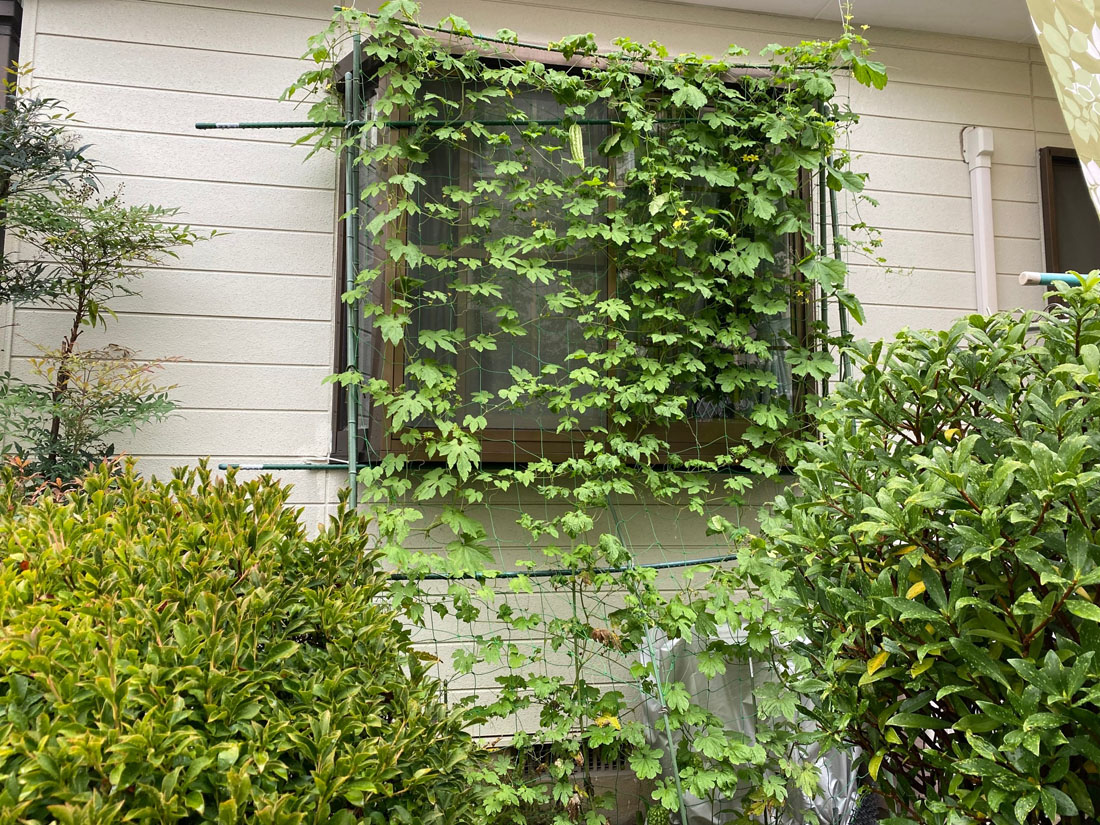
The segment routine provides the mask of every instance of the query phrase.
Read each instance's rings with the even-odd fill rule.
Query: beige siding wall
[[[23,49],[43,90],[66,100],[81,118],[94,155],[116,170],[107,180],[124,186],[129,198],[181,206],[188,222],[228,233],[188,251],[144,281],[145,298],[121,302],[119,321],[87,341],[120,342],[152,357],[179,356],[165,372],[183,406],[179,416],[124,443],[154,472],[207,454],[222,460],[295,460],[328,452],[331,391],[320,384],[332,362],[335,240],[334,164],[328,156],[308,159],[289,132],[195,132],[197,120],[268,120],[297,116],[277,96],[301,68],[296,60],[308,35],[321,28],[332,6],[328,0],[27,0]],[[841,87],[865,118],[851,138],[859,169],[870,172],[870,191],[882,204],[857,216],[883,228],[883,253],[898,273],[883,272],[853,257],[853,284],[867,305],[866,336],[886,335],[901,326],[941,326],[975,307],[968,172],[960,154],[960,130],[967,125],[993,126],[997,145],[993,171],[998,265],[1002,306],[1038,305],[1040,292],[1015,286],[1016,272],[1042,266],[1036,152],[1042,145],[1069,145],[1039,50],[1024,45],[890,30],[870,31],[892,78],[884,93]],[[515,29],[523,40],[541,41],[578,31],[592,31],[605,42],[618,35],[662,40],[671,50],[721,54],[732,41],[755,50],[766,44],[836,34],[829,24],[646,0],[528,2],[491,0],[427,0],[425,21],[459,12],[478,30]],[[0,335],[0,365],[23,373],[37,343],[57,340],[62,318],[48,311],[21,308]],[[340,480],[335,474],[286,473],[310,522],[320,519]]]

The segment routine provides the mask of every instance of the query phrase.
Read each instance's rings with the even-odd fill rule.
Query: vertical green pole
[[[835,191],[829,191],[833,255],[836,260],[842,260],[842,254],[838,231],[838,210],[837,195]],[[849,332],[847,308],[841,303],[838,307],[840,334],[846,338]],[[847,351],[841,353],[840,377],[843,382],[850,377],[850,360]]]
[[[357,262],[358,240],[357,203],[359,194],[355,184],[357,177],[354,173],[357,159],[354,145],[349,142],[353,133],[345,132],[345,140],[350,143],[345,148],[345,237],[345,293],[354,289],[358,270]],[[347,385],[347,433],[349,501],[352,507],[357,507],[358,409],[358,385],[353,382]],[[356,344],[357,302],[345,301],[345,330],[347,371],[357,370],[357,348]],[[356,91],[353,87],[353,78],[350,72],[345,74],[344,98],[345,118],[350,123]]]
[[[362,268],[360,257],[361,217],[361,194],[359,163],[359,156],[362,150],[362,140],[363,126],[352,126],[355,141],[352,148],[351,178],[354,210],[350,218],[352,233],[350,284],[349,289],[357,287],[359,275]],[[356,33],[353,37],[352,92],[351,105],[348,113],[350,122],[358,124],[361,120],[361,109],[363,97],[362,54],[360,34]],[[349,338],[351,359],[349,363],[359,372],[359,333],[360,301],[356,298],[349,304],[350,312]],[[349,467],[357,468],[358,449],[362,409],[362,393],[359,384],[352,387],[355,397],[352,421],[354,427],[352,431],[355,456],[350,455]],[[357,503],[358,484],[357,477],[353,483],[351,500],[353,505]]]
[[[832,249],[833,257],[837,260],[842,260],[842,251],[839,236],[838,201],[836,191],[831,189],[829,192],[831,223]],[[842,303],[838,305],[839,324],[841,335],[846,338],[849,332],[848,321],[848,313],[846,307]],[[850,376],[850,361],[847,352],[841,353],[840,376],[841,380],[847,380]],[[827,103],[824,107],[824,114],[827,119],[831,117],[831,108]]]
[[[828,254],[827,250],[828,240],[827,230],[826,193],[827,183],[826,170],[824,162],[819,171],[818,189],[819,199],[818,209],[820,240],[820,255],[824,256]],[[828,297],[823,291],[820,300],[820,312],[825,334],[828,335],[829,329]],[[822,381],[822,396],[827,395],[829,391],[829,380],[825,377]]]

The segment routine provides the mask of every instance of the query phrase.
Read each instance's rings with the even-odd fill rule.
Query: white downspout
[[[992,128],[971,126],[965,128],[962,133],[963,155],[969,167],[971,193],[975,271],[976,304],[978,313],[989,314],[998,311],[996,262],[995,258],[991,169],[994,141]]]

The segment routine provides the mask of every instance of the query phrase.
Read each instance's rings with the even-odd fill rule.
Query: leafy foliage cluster
[[[155,385],[154,374],[161,362],[138,361],[130,350],[113,344],[94,349],[79,349],[78,340],[87,329],[103,328],[115,317],[110,306],[117,298],[138,295],[132,284],[145,267],[163,262],[176,248],[196,242],[201,236],[187,227],[167,223],[178,211],[153,205],[126,205],[118,192],[99,192],[96,164],[85,155],[87,147],[77,145],[70,129],[72,118],[56,100],[37,96],[29,89],[13,87],[0,117],[0,206],[7,235],[19,241],[16,255],[0,256],[0,301],[60,310],[68,323],[57,348],[41,348],[41,356],[29,362],[30,376],[0,375],[0,454],[15,454],[29,461],[31,472],[67,483],[115,451],[109,439],[115,433],[166,417],[174,407],[165,388]]]
[[[41,195],[94,183],[93,164],[83,155],[87,147],[79,145],[68,128],[73,120],[72,114],[61,108],[56,100],[30,94],[12,81],[7,81],[6,107],[0,110],[0,189],[0,214],[7,225],[7,200],[20,198],[26,194]],[[46,262],[27,262],[4,256],[4,250],[0,248],[0,303],[31,300],[52,288],[52,280],[45,276]]]
[[[381,598],[387,580],[368,545],[363,517],[342,510],[316,538],[306,539],[296,510],[287,507],[288,490],[266,477],[259,480],[214,479],[206,468],[177,471],[171,481],[144,481],[129,466],[117,473],[105,465],[61,497],[44,496],[0,517],[0,823],[261,823],[454,823],[470,821],[477,804],[462,776],[475,749],[459,714],[443,705],[439,682],[427,674],[431,658],[413,649],[408,630]]]
[[[819,726],[861,749],[893,813],[892,823],[1021,825],[1095,822],[1100,801],[1100,457],[1100,276],[1094,272],[1081,287],[1059,287],[1060,303],[1044,314],[973,316],[942,332],[903,332],[893,340],[854,349],[860,380],[841,386],[819,416],[824,436],[798,468],[797,490],[779,499],[768,540],[746,556],[742,571],[773,594],[773,630],[795,637],[808,665],[797,687],[813,698]]]
[[[733,46],[722,59],[686,54],[671,58],[661,46],[618,39],[611,53],[598,52],[593,35],[566,37],[545,53],[572,66],[508,60],[508,48],[468,39],[468,24],[456,17],[443,21],[453,36],[432,36],[410,26],[415,3],[386,3],[377,19],[346,8],[312,44],[311,56],[320,64],[288,90],[332,91],[334,59],[348,48],[348,30],[365,31],[364,57],[381,65],[368,119],[345,140],[370,178],[357,208],[378,263],[363,270],[352,293],[386,345],[399,347],[406,380],[396,386],[379,376],[346,373],[382,411],[389,434],[403,446],[363,473],[363,485],[383,497],[410,491],[406,454],[444,464],[411,491],[420,500],[446,493],[468,500],[475,485],[586,477],[591,500],[615,492],[604,479],[621,475],[659,497],[685,493],[702,507],[695,480],[709,472],[738,468],[760,477],[775,476],[777,454],[800,424],[766,364],[777,345],[796,379],[823,379],[834,371],[825,327],[812,324],[806,339],[773,340],[760,332],[820,290],[860,317],[859,304],[843,286],[845,266],[815,244],[804,178],[823,170],[830,188],[859,192],[864,178],[849,169],[836,137],[856,116],[845,109],[826,114],[838,67],[849,68],[858,80],[882,86],[886,79],[857,36],[767,50],[774,60],[762,75],[737,67],[745,51]],[[479,434],[494,413],[533,406],[548,408],[551,431],[572,436],[581,447],[575,460],[531,462],[526,469],[486,473],[480,466]],[[514,367],[501,390],[464,392],[452,355],[497,350],[530,335],[549,317],[580,324],[582,344],[535,371]],[[746,398],[747,436],[686,456],[669,445],[667,428],[693,420],[698,403]],[[450,149],[481,164],[470,188],[451,185],[433,193],[425,176],[431,154]],[[481,330],[425,328],[415,318],[459,302],[470,302],[492,319]],[[614,293],[584,282],[571,263],[602,254],[615,267]],[[517,105],[517,95],[534,91],[549,95],[561,106],[560,126],[537,121]],[[517,284],[540,285],[545,298],[535,316],[516,303]],[[612,120],[601,143],[586,148],[580,122],[602,116]],[[441,226],[446,244],[418,244],[412,225]],[[343,119],[332,97],[314,105],[310,115],[323,122]],[[721,493],[734,503],[749,482],[730,477]],[[483,110],[516,127],[491,127],[478,121]],[[393,140],[368,138],[378,128]],[[594,412],[601,423],[581,426]]]
[[[776,360],[804,393],[835,371],[826,324],[811,320],[800,335],[789,314],[822,295],[860,317],[859,305],[844,286],[845,266],[815,241],[804,182],[817,174],[832,189],[858,193],[863,185],[837,140],[856,115],[844,107],[831,109],[837,71],[880,89],[887,79],[862,38],[848,29],[838,41],[768,48],[763,70],[738,65],[747,52],[733,46],[724,56],[678,55],[624,38],[602,53],[591,34],[563,38],[532,61],[508,30],[491,39],[474,37],[463,19],[450,16],[435,33],[416,26],[416,4],[394,0],[373,16],[345,7],[310,44],[311,68],[287,92],[313,94],[312,118],[322,123],[345,119],[335,66],[359,33],[372,92],[359,127],[319,130],[319,143],[349,152],[364,181],[356,211],[372,254],[344,299],[354,305],[379,360],[402,369],[396,381],[363,365],[336,378],[360,388],[389,444],[358,476],[365,496],[374,503],[382,552],[411,577],[393,587],[394,597],[416,621],[430,610],[471,624],[489,618],[539,641],[523,645],[486,631],[454,656],[459,675],[499,662],[509,668],[471,713],[486,720],[537,709],[543,738],[554,747],[544,780],[516,783],[504,758],[484,768],[491,810],[514,814],[546,802],[559,822],[601,822],[607,806],[581,768],[590,752],[626,755],[638,778],[656,781],[655,801],[667,811],[681,806],[677,784],[702,799],[739,799],[730,821],[745,822],[782,806],[796,788],[812,794],[817,782],[793,694],[779,682],[759,695],[762,713],[777,718],[752,740],[706,710],[686,689],[637,659],[656,634],[703,641],[702,668],[711,676],[766,650],[772,637],[759,619],[767,594],[736,600],[721,575],[670,597],[618,533],[603,526],[616,499],[673,507],[731,540],[741,535],[728,517],[756,480],[775,478],[805,426],[798,400],[778,387]],[[571,615],[548,615],[518,606],[535,585],[524,574],[511,580],[511,592],[492,585],[491,527],[477,513],[496,493],[537,491],[549,515],[519,514],[515,524],[543,554],[522,564],[560,569],[549,585],[572,601]],[[482,462],[482,439],[494,418],[537,409],[545,433],[571,445],[566,455],[519,459],[504,466]],[[647,744],[634,697],[594,680],[589,663],[609,655],[630,669],[646,694],[662,696],[669,727],[683,733],[675,750],[680,774],[661,768],[662,749]],[[536,364],[514,363],[493,390],[469,385],[460,365],[534,341],[551,325],[576,330],[566,350]],[[431,571],[453,578],[445,599],[429,600],[417,577]],[[442,156],[476,171],[440,184],[433,171]],[[750,622],[754,631],[731,643],[717,640],[715,627]],[[520,102],[533,96],[549,102],[550,122]],[[703,436],[700,418],[717,420],[719,435]],[[431,324],[438,317],[478,318],[478,323]],[[440,553],[414,551],[414,540],[445,547]],[[614,289],[589,274],[614,271]],[[563,654],[571,664],[567,676],[550,661]]]

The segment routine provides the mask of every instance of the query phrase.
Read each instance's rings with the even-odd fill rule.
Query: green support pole
[[[823,256],[827,254],[828,243],[826,201],[826,190],[827,186],[825,165],[823,163],[819,171],[818,189],[819,201],[818,214],[819,218],[820,252]],[[828,334],[829,317],[828,308],[828,297],[823,291],[820,300],[820,308],[821,320],[825,327],[825,333]],[[825,377],[822,381],[822,396],[827,395],[829,391],[829,380]]]
[[[839,225],[837,195],[835,190],[829,190],[831,221],[832,247],[833,257],[837,260],[842,260],[842,254],[839,236]],[[847,308],[840,302],[838,309],[840,332],[845,338],[849,332]],[[840,373],[841,380],[847,380],[850,376],[850,359],[845,351],[841,354]],[[825,104],[823,109],[824,116],[828,119],[832,117],[832,111],[829,105]]]
[[[236,469],[248,471],[321,471],[346,470],[346,465],[342,463],[327,464],[318,462],[319,463],[219,463],[217,466],[219,470]]]
[[[834,190],[830,190],[829,194],[830,202],[831,224],[833,255],[836,260],[842,260],[842,253],[838,230],[839,223],[838,216],[838,204],[837,195]],[[847,337],[849,330],[847,307],[841,302],[838,306],[840,332],[842,336]],[[846,380],[850,377],[850,359],[846,351],[841,353],[840,374],[841,381]]]
[[[394,128],[414,128],[418,126],[451,126],[476,125],[500,127],[554,126],[571,125],[587,126],[598,125],[622,125],[625,121],[603,118],[559,119],[447,119],[435,118],[418,120],[395,120],[372,122],[376,126]],[[194,127],[199,130],[243,129],[344,128],[367,125],[367,121],[356,119],[348,119],[344,121],[289,121],[233,122],[197,122]],[[696,118],[655,118],[653,123],[687,123],[696,122]]]
[[[1041,285],[1048,286],[1057,283],[1065,283],[1074,286],[1080,286],[1083,280],[1076,275],[1065,273],[1052,273],[1030,272],[1022,272],[1019,278],[1020,285]]]
[[[362,127],[352,127],[350,131],[356,140],[352,145],[350,163],[354,210],[350,217],[352,239],[350,265],[348,276],[349,290],[357,287],[360,270],[361,193],[359,167],[359,155],[362,148]],[[356,506],[358,501],[358,450],[362,396],[358,384],[353,384],[351,388],[355,399],[351,423],[355,427],[349,431],[349,468],[354,468],[354,475],[350,482],[352,507]],[[362,52],[360,35],[356,32],[353,36],[352,95],[350,108],[346,113],[346,118],[353,122],[361,122],[361,109],[363,97]],[[348,306],[349,367],[359,373],[359,330],[360,302],[355,298]]]
[[[347,214],[345,221],[345,292],[353,291],[358,270],[356,264],[358,241],[358,224],[355,219],[358,196],[353,171],[357,161],[353,147],[349,145],[345,149],[345,210]],[[353,508],[357,506],[358,410],[358,389],[356,384],[349,383],[346,390],[347,418],[348,483],[350,490],[350,503]],[[357,353],[354,333],[357,303],[345,302],[345,329],[347,370],[356,369]],[[352,121],[352,102],[356,94],[353,85],[353,76],[350,72],[345,75],[344,101],[346,121]]]

